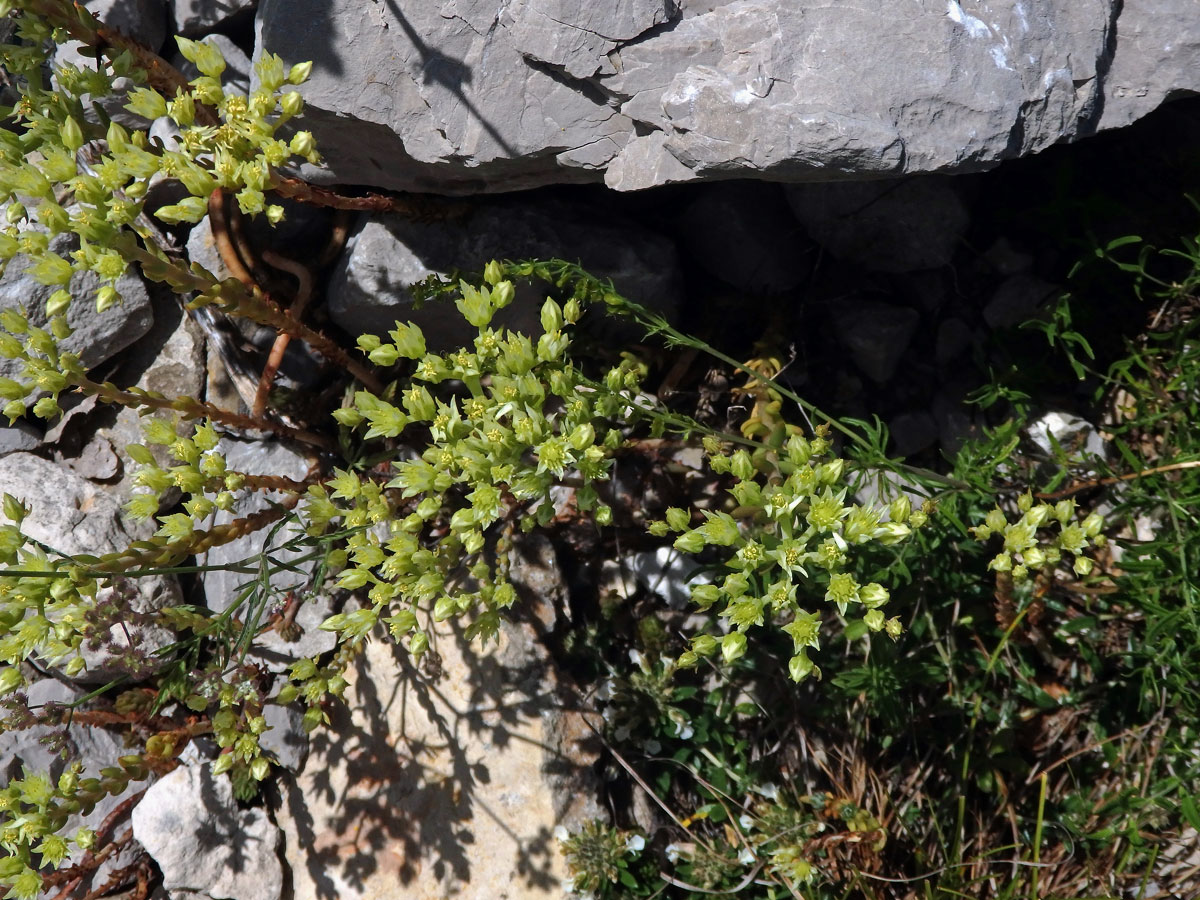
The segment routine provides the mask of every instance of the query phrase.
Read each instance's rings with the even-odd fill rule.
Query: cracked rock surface
[[[449,193],[508,191],[552,183],[603,182],[621,192],[698,179],[744,177],[803,182],[979,170],[1108,128],[1129,124],[1175,96],[1200,89],[1200,22],[1193,0],[1096,0],[1040,5],[1021,0],[924,0],[907,4],[870,0],[852,5],[799,0],[625,0],[589,5],[574,0],[515,0],[506,4],[466,0],[424,5],[348,0],[262,0],[257,12],[258,46],[293,60],[314,60],[313,77],[304,87],[311,127],[331,168],[305,172],[310,178]]]

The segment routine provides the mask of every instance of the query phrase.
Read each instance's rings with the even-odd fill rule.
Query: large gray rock
[[[282,834],[262,809],[239,810],[227,777],[212,775],[209,765],[183,765],[153,784],[132,813],[133,836],[147,851],[163,873],[163,884],[173,897],[184,891],[214,900],[278,900],[283,891],[283,871],[277,852]]]
[[[297,658],[319,655],[332,649],[337,637],[318,627],[332,612],[330,597],[316,587],[308,592],[309,583],[315,564],[312,560],[301,562],[308,549],[287,549],[283,545],[303,535],[303,529],[293,520],[277,530],[273,525],[218,546],[197,557],[199,565],[231,568],[208,569],[199,575],[209,609],[220,613],[235,605],[242,607],[241,618],[264,624],[272,612],[286,612],[290,591],[306,591],[294,621],[296,629],[268,630],[257,639],[251,656],[273,671],[281,671]],[[224,453],[229,470],[255,475],[277,475],[300,481],[306,477],[310,464],[304,456],[280,443],[267,441],[247,442],[222,438],[218,448]],[[235,502],[233,511],[216,513],[216,525],[266,509],[272,503],[286,499],[280,492],[245,491]],[[268,595],[258,589],[260,569],[270,573]],[[251,572],[231,570],[235,567],[250,567]]]
[[[811,272],[811,261],[805,257],[815,249],[789,211],[779,186],[752,182],[700,186],[693,201],[684,209],[680,224],[681,243],[698,265],[729,284],[754,293],[767,294],[790,290],[802,283]]]
[[[519,205],[500,203],[483,205],[462,221],[418,222],[403,216],[383,216],[362,221],[351,237],[327,291],[331,318],[350,334],[385,334],[398,320],[415,322],[424,329],[431,348],[446,350],[472,340],[476,332],[452,306],[435,302],[414,310],[409,288],[434,273],[446,274],[458,268],[479,270],[491,259],[561,258],[581,262],[594,276],[612,279],[623,295],[672,317],[680,304],[681,280],[675,246],[662,236],[623,218],[604,217],[599,211],[560,201],[527,201]],[[515,303],[497,314],[497,324],[540,335],[539,312],[547,286],[539,284],[530,289],[519,288]]]
[[[166,37],[166,0],[82,0],[81,5],[105,24],[141,42],[151,49],[157,51]]]
[[[116,286],[123,300],[101,313],[96,312],[95,293],[102,283],[98,275],[89,271],[72,275],[69,288],[74,299],[67,314],[68,322],[75,332],[60,343],[61,348],[78,353],[85,367],[90,368],[118,353],[148,332],[153,320],[149,295],[145,284],[139,276],[128,272],[117,281]],[[26,256],[12,258],[0,279],[0,309],[26,309],[30,323],[43,328],[47,322],[45,303],[57,288],[40,284],[28,273],[29,261]],[[60,234],[51,239],[49,249],[66,258],[78,247],[78,238],[71,234]],[[20,363],[0,357],[0,375],[16,378],[21,369]]]
[[[1084,0],[1046,5],[951,0],[902,4],[881,0],[850,4],[797,0],[624,0],[604,5],[565,0],[458,0],[437,4],[360,3],[356,0],[261,0],[258,49],[316,63],[305,90],[312,128],[332,168],[308,175],[338,181],[456,193],[512,190],[549,183],[604,180],[619,191],[699,178],[754,177],[785,181],[825,181],[937,171],[974,171],[1139,117],[1174,95],[1200,89],[1200,20],[1192,0]]]
[[[16,452],[0,458],[0,486],[33,509],[20,525],[23,533],[62,554],[102,554],[126,549],[132,541],[118,504],[105,490],[75,472],[28,453]],[[153,575],[127,579],[115,578],[113,584],[97,591],[97,605],[121,596],[135,610],[144,612],[180,604],[182,596],[177,581],[171,576]],[[110,646],[117,653],[130,646],[149,656],[174,641],[172,632],[156,626],[136,626],[131,623],[126,628],[115,624],[109,631]],[[79,650],[86,667],[76,680],[83,682],[105,682],[123,673],[104,648],[92,650],[86,641]],[[47,607],[47,617],[54,619],[65,611]],[[0,524],[9,521],[0,511]]]
[[[236,16],[250,12],[256,6],[256,0],[172,0],[171,5],[173,18],[177,32],[184,35],[193,35],[203,33],[221,25]]]
[[[6,787],[12,780],[24,777],[25,773],[47,775],[55,782],[74,761],[81,763],[80,778],[98,778],[102,769],[116,765],[119,758],[130,751],[119,733],[76,721],[64,726],[41,725],[0,731],[0,787]],[[36,714],[46,714],[46,704],[69,704],[80,700],[85,692],[50,677],[31,683],[24,693],[29,709]],[[81,827],[99,830],[102,824],[131,795],[145,787],[145,783],[133,782],[125,792],[116,796],[104,795],[87,815],[76,813],[69,816],[61,833],[71,836]],[[100,867],[85,875],[77,890],[80,897],[104,884],[116,869],[134,863],[141,854],[132,848],[125,848],[110,856]],[[123,831],[127,820],[125,816],[115,818],[110,824],[110,830],[102,836],[106,841]],[[81,862],[85,852],[75,847],[63,866]],[[52,891],[43,897],[54,896]]]
[[[1123,0],[1115,30],[1115,50],[1103,74],[1103,104],[1098,120],[1098,128],[1107,129],[1128,125],[1155,109],[1164,102],[1179,96],[1200,92],[1200,12],[1194,0]]]

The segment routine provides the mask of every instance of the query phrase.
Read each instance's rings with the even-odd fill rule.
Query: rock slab
[[[332,168],[307,174],[327,180],[449,193],[515,190],[547,184],[603,181],[617,190],[635,190],[673,182],[738,177],[807,182],[978,170],[1135,120],[1172,97],[1200,90],[1200,23],[1193,0],[1080,0],[1074,3],[1032,4],[1019,0],[921,0],[906,4],[877,0],[848,4],[801,0],[628,0],[598,5],[566,0],[453,0],[437,4],[362,3],[357,0],[261,0],[257,14],[258,48],[316,64],[305,90],[312,128]]]
[[[151,786],[132,813],[133,836],[157,863],[163,875],[163,884],[173,897],[190,894],[213,900],[279,900],[283,887],[283,870],[277,853],[281,834],[262,809],[239,809],[227,777],[212,775],[209,764],[181,765]]]
[[[431,633],[432,654],[418,666],[386,637],[370,640],[349,673],[344,708],[334,708],[332,725],[313,734],[309,758],[297,776],[283,775],[283,806],[276,817],[286,836],[285,861],[290,868],[295,900],[437,900],[450,896],[470,900],[548,900],[561,897],[562,860],[552,835],[555,825],[577,826],[583,819],[601,816],[592,766],[596,758],[595,738],[580,714],[563,705],[553,667],[529,624],[506,624],[490,646],[467,645],[460,629],[444,622]],[[523,565],[540,573],[528,586],[548,600],[561,595],[561,581],[547,580],[539,547]],[[539,629],[554,619],[554,608],[546,605],[530,614]]]
[[[23,533],[63,554],[103,554],[126,549],[132,540],[125,525],[120,507],[106,490],[71,470],[28,453],[14,452],[0,459],[0,482],[6,491],[33,509],[21,525]],[[142,611],[178,605],[182,597],[178,582],[171,576],[153,575],[129,579],[114,579],[114,586],[101,588],[97,595],[97,603],[102,603],[117,591],[131,591],[130,605]],[[149,653],[168,645],[175,637],[168,630],[157,627],[131,629],[132,635],[123,628],[115,626],[110,631],[111,645],[120,648],[132,643]],[[75,680],[90,682],[104,682],[121,674],[120,669],[114,668],[104,650],[92,651],[85,642],[80,651],[87,667]],[[7,518],[0,511],[0,522],[7,523]]]

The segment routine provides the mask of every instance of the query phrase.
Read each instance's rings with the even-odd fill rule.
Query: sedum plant
[[[806,436],[784,420],[782,404],[793,396],[756,368],[743,366],[760,401],[740,434],[720,434],[658,404],[641,389],[645,368],[631,356],[593,377],[572,356],[572,330],[587,312],[630,315],[672,342],[685,337],[573,265],[559,262],[490,263],[479,277],[425,285],[429,297],[449,297],[475,333],[469,345],[431,353],[420,327],[402,322],[386,335],[364,335],[348,350],[286,313],[257,285],[217,277],[177,256],[166,228],[200,221],[216,191],[232,194],[241,213],[277,223],[285,213],[275,196],[350,208],[378,206],[316,190],[282,172],[294,159],[319,159],[308,132],[281,136],[304,107],[296,90],[311,69],[265,53],[256,65],[259,88],[247,97],[221,85],[224,61],[213,47],[179,38],[180,51],[202,73],[191,81],[66,0],[0,0],[0,14],[16,13],[15,42],[2,48],[4,67],[21,91],[0,132],[0,261],[25,257],[32,277],[53,290],[43,309],[0,313],[0,355],[18,364],[15,377],[0,378],[5,417],[56,419],[64,394],[79,394],[144,414],[144,440],[125,449],[138,468],[128,514],[155,523],[152,537],[109,554],[64,555],[31,539],[21,528],[30,510],[6,494],[0,546],[0,689],[14,711],[4,727],[65,723],[72,710],[29,710],[19,694],[35,669],[80,677],[93,653],[107,654],[122,675],[97,693],[112,699],[119,722],[139,728],[141,747],[91,778],[72,766],[57,780],[31,772],[0,790],[0,877],[13,897],[33,897],[43,888],[42,873],[97,844],[90,831],[64,834],[67,818],[171,765],[191,738],[210,733],[220,748],[213,770],[229,774],[243,799],[271,772],[260,742],[266,704],[304,703],[306,727],[319,727],[361,643],[382,626],[417,658],[427,651],[432,624],[463,616],[468,637],[488,641],[518,597],[509,574],[509,552],[519,532],[550,525],[559,514],[587,517],[602,528],[614,519],[605,484],[616,456],[645,433],[702,436],[712,477],[726,485],[728,497],[710,509],[671,508],[648,526],[651,537],[700,558],[722,574],[690,589],[697,609],[717,612],[714,633],[695,634],[679,658],[662,664],[666,676],[711,657],[731,662],[744,655],[752,628],[778,627],[793,640],[789,674],[795,682],[821,672],[811,659],[827,617],[862,613],[857,627],[898,638],[902,621],[884,614],[889,588],[856,580],[859,557],[871,547],[903,542],[931,516],[903,498],[876,506],[849,500],[851,469],[823,424]],[[276,414],[246,415],[189,397],[172,397],[94,380],[71,344],[70,309],[85,302],[103,314],[123,302],[115,283],[128,269],[174,288],[192,308],[208,306],[304,340],[356,380],[330,421],[303,427]],[[302,523],[315,591],[338,591],[352,599],[321,626],[338,637],[334,652],[294,663],[285,679],[274,680],[246,661],[271,598],[268,570],[260,597],[218,614],[186,606],[137,610],[129,586],[140,577],[187,571],[194,555],[287,520]],[[249,428],[321,448],[326,465],[304,481],[236,472],[221,451],[221,433]],[[626,840],[595,829],[572,844],[572,867],[605,857],[595,887],[624,880]],[[536,335],[495,326],[494,315],[513,301],[520,281],[549,284]],[[168,144],[110,119],[92,100],[112,95],[118,78],[133,80],[124,108],[147,121],[169,119],[179,137]],[[214,525],[212,518],[252,491],[275,491],[285,498],[262,512]],[[1054,509],[1063,531],[1055,547],[1077,554],[1095,529],[1070,523],[1075,511]],[[91,48],[95,68],[51,62],[51,48],[69,37]],[[176,638],[155,651],[138,645],[126,626],[162,628]],[[186,197],[148,209],[151,188],[166,179],[181,185]],[[74,296],[71,278],[84,270],[98,275],[102,284],[91,296]],[[194,717],[184,728],[157,715],[172,702],[182,704]],[[1035,548],[1021,544],[1022,566],[1035,566]]]

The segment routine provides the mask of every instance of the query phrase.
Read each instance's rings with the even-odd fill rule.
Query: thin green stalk
[[[1047,775],[1043,772],[1039,780],[1039,793],[1037,814],[1034,837],[1032,860],[1035,865],[1032,870],[1031,879],[1031,900],[1038,900],[1039,894],[1039,880],[1040,870],[1037,865],[1040,861],[1040,854],[1044,820],[1045,805],[1047,790]]]

